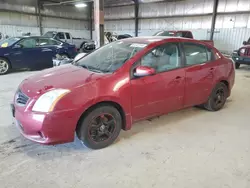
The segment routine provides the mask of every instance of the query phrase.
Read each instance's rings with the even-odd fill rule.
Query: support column
[[[134,9],[135,15],[135,36],[137,37],[138,36],[139,24],[139,4],[138,0],[134,0],[135,6],[134,4],[135,11]]]
[[[217,13],[218,4],[219,0],[214,0],[213,11],[212,20],[211,27],[210,36],[210,40],[213,40],[214,33],[216,21]]]
[[[89,24],[90,34],[90,38],[93,39],[93,2],[89,2]]]
[[[96,32],[95,40],[97,44],[96,45],[97,48],[104,45],[104,0],[94,0],[94,12],[95,34]]]
[[[43,33],[42,27],[42,23],[41,8],[41,4],[40,0],[37,0],[37,7],[38,19],[38,23],[40,34],[41,36]]]

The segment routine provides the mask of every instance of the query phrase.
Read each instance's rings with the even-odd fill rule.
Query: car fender
[[[129,110],[131,109],[129,105],[128,104],[124,104],[124,102],[120,100],[120,98],[116,96],[103,96],[89,100],[87,100],[85,104],[79,109],[79,120],[83,114],[90,108],[102,103],[114,103],[120,106],[123,112],[124,113],[120,115],[124,115],[125,121],[126,122],[124,128],[124,130],[128,130],[131,129],[132,123],[131,111]]]

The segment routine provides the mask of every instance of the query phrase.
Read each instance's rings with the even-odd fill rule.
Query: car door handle
[[[174,79],[177,80],[179,80],[183,77],[178,76]]]

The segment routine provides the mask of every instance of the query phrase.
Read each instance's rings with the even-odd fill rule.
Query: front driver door
[[[167,43],[157,47],[152,50],[141,58],[140,62],[133,65],[131,76],[135,70],[137,66],[148,66],[153,68],[157,71],[155,75],[138,78],[132,76],[131,81],[132,103],[132,115],[135,121],[148,118],[166,113],[180,109],[183,105],[184,90],[185,80],[185,72],[182,61],[179,45],[178,43]]]
[[[16,68],[34,68],[39,62],[39,61],[41,57],[41,49],[37,46],[38,40],[37,38],[25,38],[18,42],[16,46],[13,47],[11,54],[12,58],[16,65]],[[18,49],[17,47],[18,45]]]

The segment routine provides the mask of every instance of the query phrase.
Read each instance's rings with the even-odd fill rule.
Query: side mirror
[[[243,45],[247,45],[247,42],[245,41],[244,40]]]
[[[13,48],[13,49],[17,49],[22,48],[22,45],[18,44],[15,44]]]
[[[76,62],[87,55],[87,53],[79,53],[79,54],[75,56],[74,61],[75,62]]]
[[[143,77],[153,75],[156,73],[155,69],[147,66],[139,66],[135,69],[134,76],[137,77]]]

